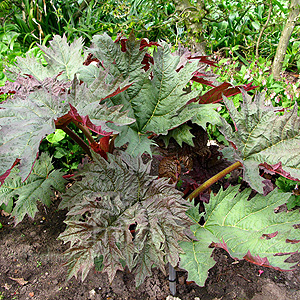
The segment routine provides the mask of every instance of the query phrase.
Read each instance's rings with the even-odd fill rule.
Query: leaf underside
[[[300,180],[300,119],[297,114],[298,107],[296,102],[292,111],[286,111],[281,117],[273,106],[265,106],[264,94],[257,94],[253,102],[249,95],[243,93],[244,102],[241,107],[241,111],[237,111],[232,102],[225,97],[224,101],[235,124],[235,131],[233,131],[230,125],[224,120],[221,130],[227,140],[233,144],[235,149],[233,158],[242,163],[244,171],[244,180],[248,182],[253,189],[263,193],[263,179],[259,174],[259,167],[263,166],[293,180]]]
[[[123,153],[121,157],[109,156],[109,162],[96,155],[94,164],[86,165],[81,174],[85,178],[72,186],[63,197],[60,208],[70,208],[66,222],[68,228],[59,236],[65,243],[70,241],[71,245],[66,254],[68,259],[67,264],[69,268],[69,278],[81,271],[81,276],[83,281],[93,265],[95,257],[103,257],[103,272],[107,272],[110,283],[118,270],[124,270],[124,264],[132,271],[135,276],[137,287],[141,284],[147,276],[151,276],[151,268],[155,265],[164,272],[164,266],[168,261],[174,266],[178,263],[181,250],[177,242],[186,239],[183,226],[187,225],[189,221],[185,214],[186,208],[190,206],[181,196],[180,192],[176,190],[163,179],[157,179],[149,175],[149,164],[144,165],[141,158],[135,158]],[[134,234],[129,230],[130,226],[134,226]]]
[[[202,226],[198,224],[201,216],[198,211],[198,206],[189,209],[187,213],[195,224],[191,226],[191,230],[198,241],[181,242],[180,245],[184,251],[180,256],[180,266],[189,272],[188,280],[195,281],[199,286],[204,286],[209,270],[215,263],[211,256],[214,247],[224,248],[233,258],[240,259],[245,259],[256,264],[269,267],[280,270],[289,270],[292,264],[285,261],[289,255],[295,253],[299,250],[300,232],[294,225],[298,225],[300,218],[299,211],[274,213],[274,209],[287,202],[291,194],[289,193],[281,193],[277,189],[265,196],[258,194],[249,201],[248,198],[252,189],[247,189],[240,193],[239,186],[230,186],[224,191],[221,189],[215,197],[212,193],[208,204],[204,203],[206,213],[205,216],[205,224]]]

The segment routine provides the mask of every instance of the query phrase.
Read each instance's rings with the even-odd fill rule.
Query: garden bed
[[[91,299],[129,299],[133,300],[144,299],[165,299],[169,296],[168,279],[161,271],[155,270],[152,277],[148,279],[136,290],[133,276],[128,272],[118,272],[112,284],[109,284],[106,274],[97,273],[95,270],[90,272],[84,283],[73,277],[70,281],[66,281],[67,275],[67,267],[63,266],[64,260],[63,252],[69,247],[57,239],[58,235],[66,228],[64,222],[66,211],[57,210],[59,199],[55,199],[50,208],[39,206],[39,212],[34,220],[27,218],[14,228],[11,217],[0,215],[0,222],[4,225],[0,231],[1,242],[0,247],[0,299],[18,299],[22,300],[29,299],[58,299],[76,299],[80,300]],[[274,299],[295,300],[300,299],[300,266],[297,266],[295,271],[287,272],[281,272],[257,266],[244,261],[236,262],[222,249],[217,249],[213,254],[217,264],[210,271],[205,287],[200,287],[193,283],[186,283],[187,272],[177,271],[177,297],[183,300],[194,299],[208,300],[213,299],[252,299],[261,300]],[[295,257],[295,261],[299,261],[299,257]]]

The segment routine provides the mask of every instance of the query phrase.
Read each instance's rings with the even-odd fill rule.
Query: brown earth
[[[56,238],[65,229],[64,221],[66,211],[57,210],[59,200],[55,200],[50,208],[41,207],[39,212],[34,220],[26,218],[14,228],[10,217],[0,216],[0,221],[3,226],[0,230],[0,299],[40,300],[53,299],[62,300],[72,299],[77,300],[93,299],[97,300],[108,299],[114,300],[119,299],[137,300],[154,299],[175,299],[169,296],[168,277],[155,268],[153,277],[148,278],[137,290],[130,272],[118,272],[112,284],[109,284],[106,274],[102,274],[92,270],[83,284],[79,279],[72,278],[69,282],[65,281],[67,274],[67,268],[62,265],[64,261],[63,253],[68,247]],[[287,272],[276,271],[254,265],[244,261],[236,262],[223,250],[216,250],[213,255],[217,263],[210,271],[205,287],[200,287],[192,283],[188,284],[186,280],[187,274],[183,271],[177,271],[177,290],[176,299],[198,299],[204,300],[215,299],[225,299],[282,300],[300,300],[300,263],[295,271]],[[294,257],[295,261],[300,261],[300,255]],[[259,270],[264,272],[259,276]]]

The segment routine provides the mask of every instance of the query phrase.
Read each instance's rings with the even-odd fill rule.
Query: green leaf
[[[244,101],[239,112],[234,106],[233,102],[224,97],[224,101],[237,130],[233,131],[230,125],[223,119],[223,125],[220,130],[228,141],[232,142],[235,146],[234,155],[234,159],[242,163],[244,171],[244,180],[248,182],[252,188],[262,193],[263,191],[263,179],[259,174],[259,166],[262,165],[270,170],[274,170],[288,178],[295,180],[300,180],[300,156],[298,155],[300,151],[300,119],[297,115],[297,111],[298,107],[296,102],[292,111],[285,111],[284,115],[280,116],[275,108],[271,105],[265,106],[264,94],[257,94],[253,102],[249,95],[244,92],[243,97]]]
[[[155,142],[148,138],[149,137],[145,134],[137,134],[137,131],[136,131],[131,128],[127,126],[119,127],[119,128],[111,124],[108,124],[109,127],[116,130],[120,132],[120,133],[115,140],[115,145],[116,147],[120,147],[128,143],[128,148],[127,146],[126,152],[130,154],[130,155],[137,156],[146,152],[151,155],[152,155],[151,146],[157,145],[155,143]]]
[[[248,198],[252,189],[247,189],[239,194],[239,186],[230,186],[224,191],[221,189],[215,197],[212,193],[209,204],[204,203],[206,213],[204,226],[197,223],[200,218],[200,214],[193,208],[188,211],[188,214],[195,223],[190,227],[197,240],[179,243],[185,253],[180,255],[180,267],[186,269],[189,273],[188,280],[194,280],[199,286],[204,286],[208,271],[216,262],[211,258],[212,248],[217,247],[224,248],[233,258],[240,259],[245,259],[256,264],[282,270],[288,270],[293,264],[285,261],[289,255],[299,250],[300,232],[294,225],[299,224],[299,211],[274,213],[274,209],[288,201],[291,193],[280,193],[277,189],[265,196],[258,194],[249,201]]]
[[[182,147],[182,143],[184,142],[193,147],[194,145],[193,140],[194,136],[190,131],[191,127],[186,124],[184,124],[174,129],[169,131],[169,132],[166,136],[162,136],[162,138],[164,142],[166,147],[168,147],[170,139],[173,138],[175,139],[178,144]]]
[[[56,148],[56,149],[53,156],[58,159],[63,158],[61,157],[67,156],[69,152],[68,153],[65,149],[61,148]]]
[[[13,202],[14,198],[12,198],[8,201],[7,205],[3,203],[4,204],[0,205],[0,209],[1,209],[10,214],[12,213],[14,202],[14,200]]]
[[[103,256],[99,256],[101,257],[96,257],[94,260],[95,269],[100,272],[102,272],[103,268]]]
[[[196,109],[197,109],[196,114],[192,117],[191,121],[197,124],[206,130],[207,123],[214,125],[222,125],[222,123],[220,115],[215,109],[221,106],[219,105],[221,104],[199,104],[199,109],[197,106]],[[192,105],[190,105],[190,110],[192,107]]]
[[[28,74],[34,76],[37,80],[42,81],[48,77],[52,77],[57,76],[61,71],[62,73],[58,78],[61,80],[69,81],[73,80],[74,76],[82,66],[84,59],[82,55],[83,47],[83,42],[81,38],[75,39],[73,43],[68,44],[66,36],[61,37],[56,34],[51,42],[50,40],[50,48],[40,45],[39,47],[45,54],[45,58],[48,64],[47,66],[43,66],[41,59],[31,57],[28,53],[25,58],[18,57],[16,65],[17,69],[21,70],[23,74]]]
[[[68,258],[69,276],[76,275],[81,270],[83,280],[94,263],[95,258],[102,257],[103,272],[107,272],[110,283],[118,270],[124,270],[126,264],[135,276],[137,286],[141,284],[147,276],[151,276],[151,269],[154,265],[158,267],[164,272],[165,265],[168,261],[174,266],[178,263],[181,250],[177,241],[187,240],[184,231],[184,226],[191,224],[184,212],[191,205],[183,199],[181,193],[163,179],[158,179],[149,175],[150,163],[144,164],[141,157],[134,158],[124,153],[119,157],[110,155],[108,161],[95,154],[94,163],[85,165],[80,175],[83,179],[74,184],[63,196],[60,208],[70,208],[66,222],[68,228],[58,237],[66,243],[71,242],[70,249],[65,253]],[[134,233],[130,232],[129,227],[134,225]]]
[[[48,64],[47,66],[49,70],[52,70],[54,76],[55,74],[62,72],[61,78],[69,81],[73,79],[79,68],[83,64],[84,60],[82,53],[83,49],[83,39],[81,38],[76,39],[70,44],[68,44],[66,36],[60,37],[62,36],[55,35],[52,41],[49,41],[50,47],[39,45],[39,47],[45,54],[45,58]]]
[[[126,52],[121,51],[120,42],[114,42],[108,34],[104,34],[102,35],[97,35],[93,36],[92,43],[93,41],[93,47],[89,48],[89,52],[93,53],[100,62],[102,62],[105,68],[110,67],[110,72],[115,78],[121,75],[125,79],[130,75],[131,81],[135,82],[134,86],[127,91],[131,99],[138,91],[138,87],[146,76],[145,72],[141,69],[142,65],[141,64],[143,60],[146,53],[146,48],[140,51],[140,47],[141,41],[135,39],[133,34],[130,35],[126,43]]]
[[[92,64],[91,64],[87,66],[82,66],[78,71],[78,79],[83,81],[89,85],[93,83],[99,76],[101,74],[99,74],[101,69],[96,66]]]
[[[63,130],[59,129],[58,128],[55,132],[55,133],[50,134],[45,138],[49,141],[48,142],[52,143],[56,143],[60,141],[65,138],[66,134]]]
[[[146,139],[153,133],[157,135],[161,134],[166,135],[171,128],[176,128],[197,115],[197,122],[201,122],[201,125],[209,121],[207,110],[201,115],[201,106],[197,104],[187,105],[189,101],[197,96],[198,91],[188,92],[186,88],[198,67],[197,62],[192,60],[187,63],[181,68],[179,68],[182,57],[171,53],[169,47],[166,43],[160,43],[163,47],[157,47],[154,52],[153,57],[153,64],[149,62],[147,71],[144,71],[145,67],[145,61],[146,47],[141,47],[141,41],[135,39],[134,35],[130,35],[128,40],[113,42],[110,37],[106,35],[95,36],[93,40],[94,44],[90,51],[103,63],[104,67],[110,66],[110,73],[115,77],[130,78],[132,85],[124,92],[116,96],[106,99],[108,105],[118,105],[122,104],[124,110],[129,110],[128,115],[136,120],[134,124],[130,126],[130,130],[122,130],[118,139],[118,146],[121,142],[128,143],[127,151],[135,156],[140,153],[149,152],[151,142]]]
[[[3,44],[5,43],[0,42],[0,54],[1,54],[7,51],[8,49],[7,45]]]
[[[191,103],[182,109],[178,111],[177,117],[171,120],[169,125],[171,130],[168,131],[168,135],[172,136],[176,140],[179,145],[182,145],[182,142],[185,142],[190,145],[193,146],[191,139],[192,134],[189,132],[187,132],[187,128],[184,123],[190,120],[195,123],[201,126],[206,130],[206,124],[208,123],[221,125],[221,119],[220,115],[216,112],[214,108],[218,107],[219,105],[212,104],[208,104],[202,105],[204,104]],[[182,124],[183,127],[177,127],[176,128],[177,124]],[[179,132],[183,129],[180,128],[183,128],[184,132]],[[171,133],[174,131],[175,129],[175,133]]]
[[[258,31],[260,30],[260,24],[258,22],[252,21],[251,23],[254,29]]]
[[[296,207],[296,206],[300,206],[300,195],[292,195],[289,199],[286,205],[287,205],[287,209],[290,210]]]
[[[0,188],[0,203],[8,204],[10,200],[14,200],[15,204],[11,215],[15,217],[15,224],[20,223],[27,213],[29,217],[34,218],[35,214],[38,210],[37,205],[37,201],[41,201],[45,205],[49,206],[51,202],[51,197],[55,196],[52,187],[61,192],[65,190],[65,181],[62,177],[64,173],[63,173],[58,170],[53,170],[54,168],[51,162],[51,158],[46,153],[42,153],[40,157],[36,162],[31,173],[26,182],[23,182],[19,174],[19,170],[15,167],[5,182]]]
[[[192,73],[198,69],[197,62],[192,62],[187,64],[178,72],[176,71],[180,60],[180,56],[173,56],[170,52],[169,46],[164,42],[163,48],[159,48],[154,52],[153,79],[146,78],[140,92],[135,97],[131,99],[131,104],[133,108],[135,117],[137,121],[137,126],[140,133],[145,133],[148,131],[158,134],[167,134],[167,131],[182,124],[186,121],[178,118],[179,112],[187,103],[190,100],[196,96],[197,91],[189,93],[182,91],[190,81]]]
[[[26,57],[17,57],[16,68],[10,68],[10,69],[7,76],[12,79],[14,79],[15,75],[19,73],[20,70],[22,70],[22,73],[26,74],[31,75],[35,78],[40,81],[43,81],[44,79],[58,75],[59,72],[55,72],[55,74],[53,74],[53,70],[47,68],[47,67],[43,66],[42,61],[41,59],[35,57],[31,57],[31,55],[26,53]]]

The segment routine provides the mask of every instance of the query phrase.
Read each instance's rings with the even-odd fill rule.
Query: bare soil
[[[64,259],[63,252],[69,247],[56,238],[65,228],[64,222],[66,211],[56,210],[60,199],[56,199],[50,208],[41,207],[39,212],[34,220],[27,218],[14,228],[11,217],[0,215],[0,222],[4,225],[0,231],[0,299],[37,299],[41,300],[52,299],[62,300],[109,299],[113,300],[118,299],[138,300],[153,299],[171,299],[168,284],[168,277],[158,270],[154,268],[154,275],[146,280],[137,290],[133,278],[129,272],[118,272],[115,279],[110,286],[106,274],[102,274],[92,270],[83,284],[79,279],[72,278],[70,281],[66,281],[67,267],[63,266]],[[183,271],[177,271],[177,290],[176,299],[199,299],[203,300],[218,299],[224,300],[229,299],[278,300],[300,300],[300,263],[295,271],[287,272],[276,271],[254,265],[244,261],[236,262],[224,251],[220,249],[213,252],[216,265],[210,271],[205,287],[200,287],[193,283],[186,282],[187,273]],[[299,262],[300,255],[294,255],[294,260]]]

